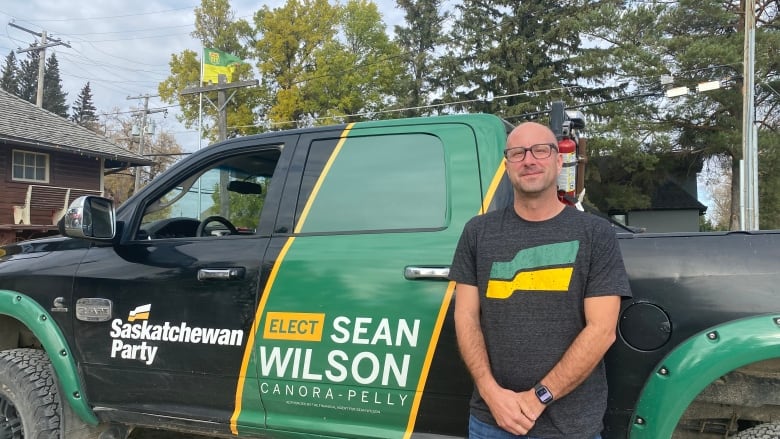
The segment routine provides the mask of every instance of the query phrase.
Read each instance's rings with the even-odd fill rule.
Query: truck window
[[[271,183],[274,170],[280,155],[280,149],[266,149],[256,152],[228,157],[206,168],[185,176],[161,195],[147,203],[139,229],[136,235],[136,239],[153,239],[207,237],[254,234],[261,214],[268,188]]]
[[[447,212],[447,192],[444,149],[440,139],[432,134],[407,134],[349,137],[344,142],[314,197],[304,219],[302,213],[296,220],[304,222],[300,228],[301,233],[328,233],[412,229],[438,229],[446,226]],[[311,152],[304,173],[304,181],[315,181],[323,171],[326,158],[318,154],[318,149],[328,150],[328,141],[314,141],[311,146]],[[302,194],[298,209],[308,194]]]

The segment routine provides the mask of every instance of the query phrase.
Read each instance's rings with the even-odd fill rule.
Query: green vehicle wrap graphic
[[[236,395],[236,407],[231,422],[232,433],[259,431],[258,425],[285,437],[300,434],[349,435],[400,439],[411,435],[444,316],[451,300],[454,284],[405,279],[404,267],[416,264],[449,265],[455,245],[465,222],[480,211],[498,184],[503,138],[488,159],[493,165],[488,175],[479,172],[474,129],[466,123],[427,124],[419,132],[397,135],[371,123],[347,126],[306,203],[292,238],[288,239],[278,257],[265,286],[248,342]],[[377,173],[367,149],[381,156],[382,166],[405,168],[381,153],[388,148],[415,148],[415,155],[406,158],[424,163],[441,163],[443,172],[432,168],[430,181],[414,180],[420,176],[410,176],[409,187],[426,187],[421,193],[420,209],[413,212],[394,212],[409,194],[404,186],[399,190],[398,199],[376,216],[380,228],[356,225],[352,232],[338,229],[338,216],[350,215],[352,211],[339,211],[342,195]],[[440,190],[442,200],[428,195]],[[459,197],[449,197],[450,191],[458,191]],[[384,198],[396,196],[389,190]],[[487,123],[500,123],[492,117]]]
[[[745,365],[773,358],[780,358],[780,316],[765,315],[737,320],[711,328],[692,337],[679,345],[663,359],[645,385],[634,413],[629,438],[634,439],[654,439],[671,437],[679,420],[688,406],[705,387],[720,377]]]
[[[70,349],[61,331],[48,312],[35,301],[26,295],[17,292],[6,290],[0,290],[0,314],[7,315],[17,319],[28,328],[41,343],[48,355],[59,382],[59,386],[62,400],[67,402],[78,416],[84,421],[92,425],[98,425],[98,420],[85,399],[77,373],[77,369]]]

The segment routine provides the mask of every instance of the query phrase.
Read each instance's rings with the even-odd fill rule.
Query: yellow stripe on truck
[[[259,330],[259,325],[269,296],[280,268],[284,261],[286,255],[295,240],[294,236],[290,237],[285,243],[274,265],[267,281],[250,331],[242,361],[241,368],[238,379],[235,398],[235,408],[230,420],[230,427],[232,434],[238,435],[237,421],[241,413],[243,393],[248,368],[255,342],[255,336]],[[312,204],[323,182],[354,123],[347,125],[341,135],[338,143],[317,181],[301,215],[300,219],[295,229],[295,233],[299,233],[305,221]]]
[[[417,415],[435,351],[440,335],[455,288],[456,282],[449,282],[448,286],[443,299],[429,345],[424,364],[421,373],[407,425],[403,439],[409,439],[413,433]],[[494,175],[490,185],[484,197],[482,205],[478,214],[484,214],[492,201],[498,186],[505,172],[505,163],[501,161]]]
[[[295,228],[294,233],[300,233],[313,203],[320,189],[325,178],[329,172],[344,143],[350,131],[354,125],[354,123],[349,123],[342,133],[339,141],[334,150],[329,158],[312,191],[301,214],[301,216]]]

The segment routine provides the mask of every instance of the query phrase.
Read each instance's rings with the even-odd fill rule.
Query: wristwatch
[[[554,398],[553,395],[547,387],[540,383],[537,383],[534,387],[534,392],[536,396],[542,404],[547,405],[553,402]]]

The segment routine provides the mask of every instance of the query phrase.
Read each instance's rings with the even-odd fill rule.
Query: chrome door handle
[[[234,280],[243,278],[246,270],[242,267],[233,267],[235,268],[214,269],[210,268],[198,269],[197,278],[199,281],[208,280]]]
[[[436,279],[449,280],[448,278],[450,270],[450,267],[446,266],[433,266],[429,267],[407,266],[404,270],[404,277],[411,280],[416,279]]]

